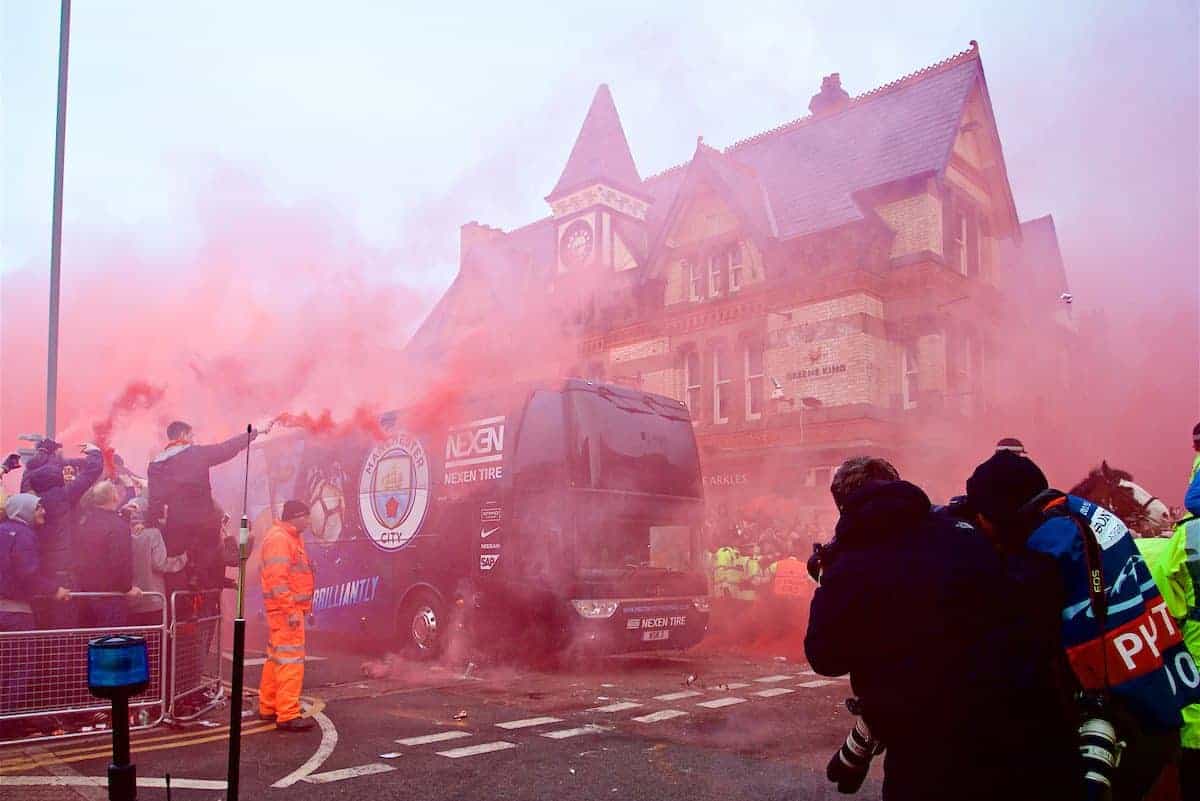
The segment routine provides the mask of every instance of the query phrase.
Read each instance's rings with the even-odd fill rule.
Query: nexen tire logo
[[[359,497],[361,518],[367,535],[379,549],[390,552],[403,548],[417,535],[426,516],[430,502],[429,461],[419,440],[404,432],[399,432],[391,440],[374,448],[366,458],[360,479]]]
[[[449,486],[503,478],[504,441],[505,435],[505,417],[500,416],[468,422],[451,428],[447,435],[444,464],[445,472],[444,483]]]

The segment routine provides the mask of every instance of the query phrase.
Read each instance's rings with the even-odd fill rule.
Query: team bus
[[[287,498],[309,501],[313,517],[307,547],[317,576],[311,631],[401,648],[420,658],[439,654],[452,632],[463,631],[478,645],[520,642],[520,647],[607,653],[689,647],[702,639],[708,627],[709,599],[702,559],[702,479],[689,411],[677,400],[624,387],[569,378],[557,384],[499,390],[451,404],[447,415],[397,412],[382,416],[386,438],[273,435],[256,447],[250,475],[261,529],[268,504],[276,513]],[[239,469],[226,471],[226,485],[241,482]],[[262,603],[252,584],[248,604]]]

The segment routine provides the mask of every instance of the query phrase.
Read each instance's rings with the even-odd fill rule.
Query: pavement
[[[364,676],[364,657],[351,655],[312,656],[306,667],[306,713],[319,724],[307,733],[283,733],[257,720],[253,695],[247,695],[241,765],[241,799],[552,799],[661,799],[665,801],[809,799],[845,798],[824,777],[825,765],[854,723],[842,704],[849,691],[848,682],[817,677],[806,665],[769,656],[747,657],[717,652],[612,657],[566,671],[519,665],[432,665],[392,659],[372,659]],[[228,706],[192,724],[158,728],[135,735],[133,747],[141,801],[167,798],[165,776],[171,775],[172,799],[226,799]],[[111,743],[103,736],[64,741],[0,748],[0,799],[107,799],[104,778]],[[879,799],[881,766],[877,764],[856,799]],[[260,668],[253,657],[247,661],[247,684],[256,687]]]

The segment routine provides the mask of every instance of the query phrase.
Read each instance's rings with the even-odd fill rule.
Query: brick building
[[[847,456],[864,451],[888,456],[937,495],[962,487],[963,472],[997,436],[980,418],[1004,419],[1005,395],[997,385],[1014,364],[1045,356],[1007,345],[1012,306],[1021,308],[1022,325],[1041,325],[1069,343],[1071,326],[1056,303],[1066,286],[1052,222],[1035,220],[1037,253],[1028,252],[1023,240],[978,49],[971,49],[855,98],[845,93],[836,74],[826,77],[809,105],[811,114],[717,150],[699,140],[689,161],[647,178],[639,175],[608,87],[599,87],[563,171],[547,197],[551,215],[509,233],[472,222],[463,226],[460,274],[414,337],[413,352],[445,356],[469,332],[487,326],[486,348],[525,354],[496,371],[493,379],[570,373],[636,385],[686,401],[694,417],[711,505],[725,510],[756,496],[780,496],[827,517],[830,470]],[[1033,287],[1047,296],[1012,304]],[[1039,274],[1032,284],[1021,270]]]

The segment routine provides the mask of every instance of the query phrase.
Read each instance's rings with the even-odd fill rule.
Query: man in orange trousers
[[[259,717],[264,720],[275,720],[277,730],[302,731],[313,728],[312,719],[301,717],[300,696],[302,690],[305,655],[304,617],[311,609],[314,586],[314,576],[302,536],[309,524],[309,507],[300,501],[290,500],[284,504],[280,520],[275,521],[263,539],[261,581],[269,633],[267,659],[263,667],[259,701]]]

